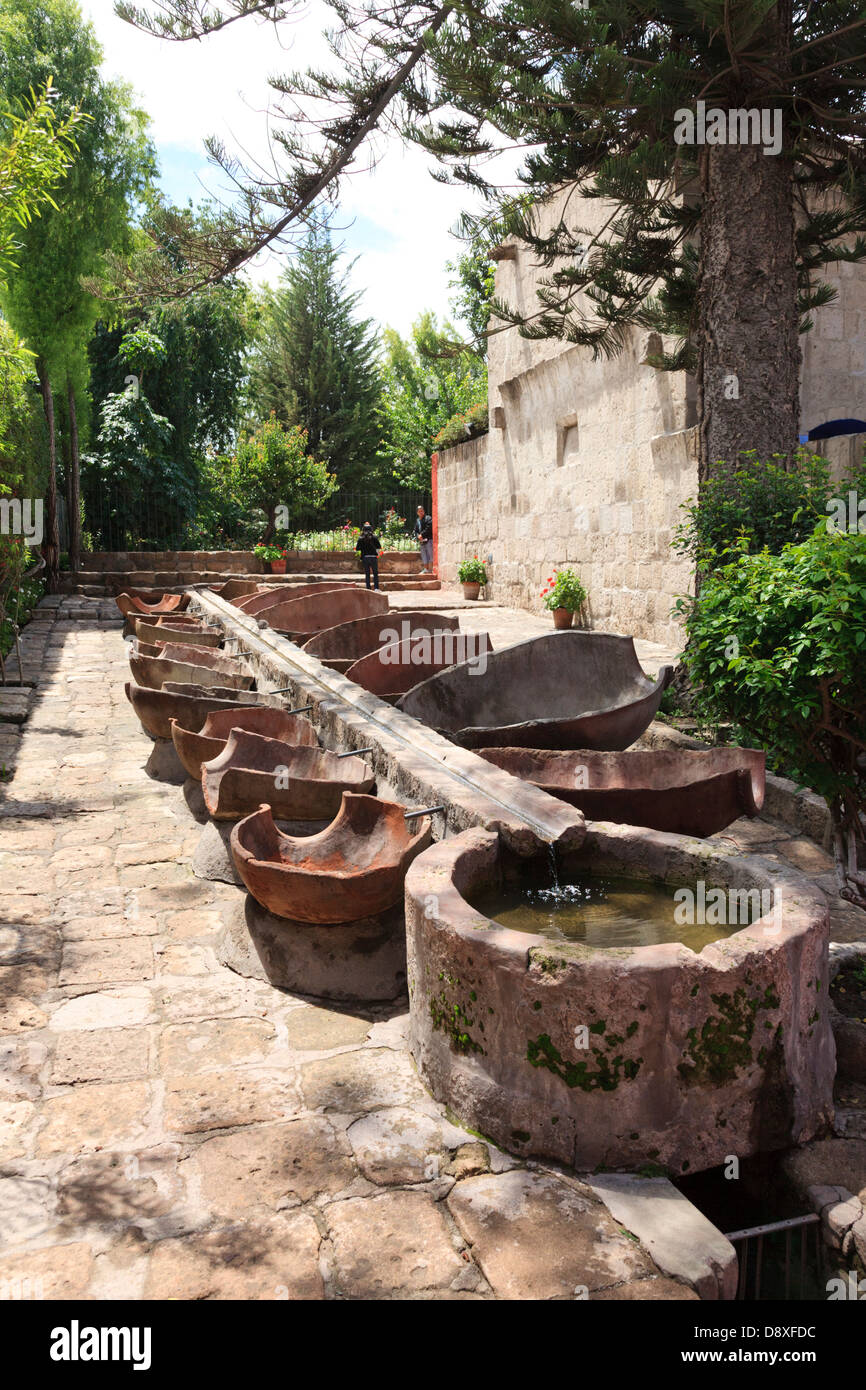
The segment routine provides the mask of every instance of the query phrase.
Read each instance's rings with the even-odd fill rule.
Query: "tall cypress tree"
[[[340,256],[325,231],[312,231],[284,273],[277,288],[264,291],[250,374],[251,400],[257,417],[264,419],[273,411],[284,425],[300,424],[308,431],[309,453],[325,462],[344,488],[374,487],[381,478],[383,437],[382,386],[374,324],[355,315],[361,295],[347,288],[348,270],[339,270]]]

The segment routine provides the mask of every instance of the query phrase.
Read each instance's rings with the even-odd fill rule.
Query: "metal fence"
[[[241,516],[234,519],[216,518],[193,502],[182,504],[157,493],[133,497],[122,489],[107,486],[85,491],[82,550],[114,551],[250,549],[263,538],[267,522],[263,511]],[[281,526],[278,538],[287,548],[341,550],[354,549],[358,528],[369,520],[387,548],[413,548],[412,535],[418,504],[430,511],[430,493],[339,491],[322,508],[293,507],[289,500],[278,519]],[[64,537],[67,533],[64,511],[61,522]]]
[[[752,1301],[826,1298],[825,1281],[825,1261],[820,1219],[817,1214],[809,1214],[728,1233],[726,1238],[736,1246],[739,1269],[737,1300]]]

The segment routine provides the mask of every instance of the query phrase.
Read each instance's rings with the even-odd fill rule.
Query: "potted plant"
[[[575,615],[582,607],[586,598],[586,591],[579,578],[572,568],[563,568],[548,578],[547,587],[540,592],[545,607],[553,613],[554,625],[556,629],[566,629],[571,627]]]
[[[274,544],[260,543],[254,547],[254,556],[266,565],[266,570],[271,573],[285,573],[287,565],[286,551]]]
[[[481,586],[487,584],[487,574],[485,566],[477,557],[461,562],[458,567],[458,578],[462,585],[464,599],[478,600]]]

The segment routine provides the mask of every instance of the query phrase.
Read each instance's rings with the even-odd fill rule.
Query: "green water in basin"
[[[722,915],[749,918],[728,923],[689,921],[702,915],[697,901],[683,903],[682,898],[675,900],[676,887],[627,878],[581,875],[555,887],[531,882],[520,887],[489,890],[470,898],[472,907],[505,927],[551,939],[579,943],[598,948],[635,947],[666,943],[681,943],[698,953],[707,945],[739,931],[761,912],[729,913]]]

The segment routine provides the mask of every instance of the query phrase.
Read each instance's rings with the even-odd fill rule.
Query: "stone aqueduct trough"
[[[380,795],[410,807],[443,806],[433,820],[435,843],[411,865],[406,882],[406,925],[412,1049],[423,1080],[466,1124],[520,1155],[550,1158],[578,1167],[635,1168],[652,1161],[680,1173],[708,1168],[727,1159],[804,1142],[822,1130],[831,1116],[835,1051],[828,1011],[828,912],[824,900],[801,873],[753,856],[729,857],[707,841],[628,826],[586,822],[580,811],[500,769],[371,694],[211,591],[196,591],[188,611],[223,628],[227,652],[244,655],[262,692],[281,691],[288,710],[306,707],[324,748],[341,752],[363,749]],[[564,879],[573,871],[624,875],[660,883],[770,892],[774,910],[697,954],[678,944],[599,950],[508,930],[473,909],[466,896],[506,875],[531,874],[552,852]],[[588,1026],[590,1048],[575,1051],[575,1026]],[[321,968],[306,992],[327,994]]]

